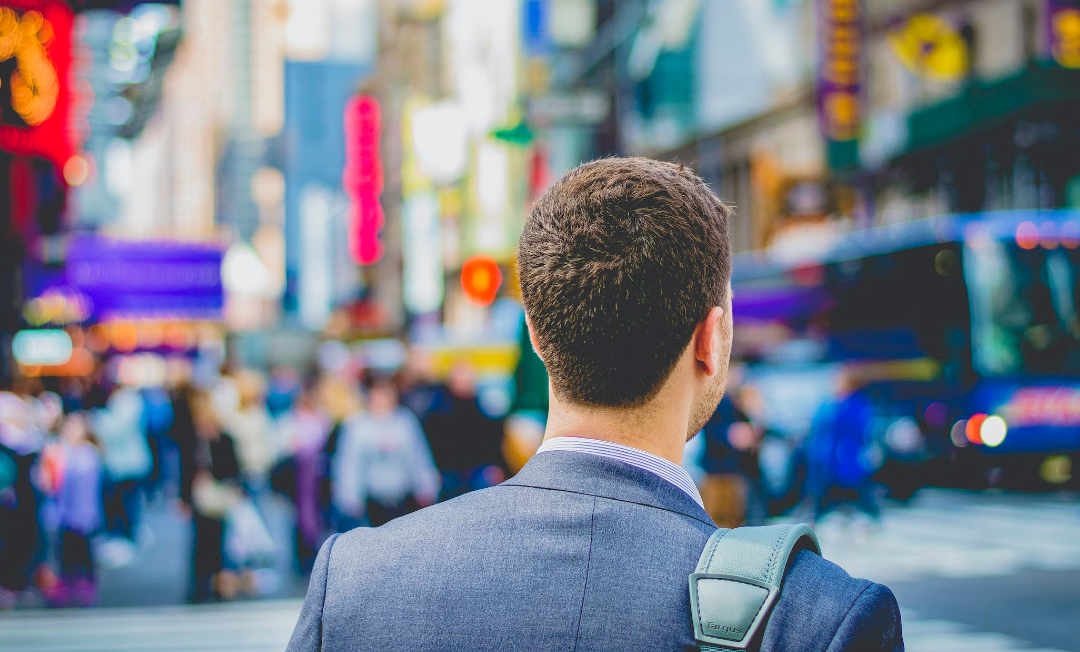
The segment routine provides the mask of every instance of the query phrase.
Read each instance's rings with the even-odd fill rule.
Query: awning
[[[908,118],[908,145],[906,153],[917,150],[940,146],[978,132],[1004,126],[1015,119],[1070,107],[1080,108],[1080,70],[1068,70],[1049,63],[1034,63],[1017,75],[989,83],[973,82],[954,98],[913,111]]]

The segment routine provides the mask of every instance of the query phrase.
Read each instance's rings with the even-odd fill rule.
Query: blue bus
[[[735,361],[742,364],[743,388],[757,397],[767,437],[761,449],[762,472],[771,493],[791,491],[798,482],[798,447],[818,409],[832,396],[839,377],[855,375],[876,407],[872,438],[879,479],[901,498],[923,485],[982,487],[1039,488],[1070,484],[1080,448],[1080,210],[1037,211],[1031,210],[945,216],[807,239],[798,246],[737,255],[734,268]]]

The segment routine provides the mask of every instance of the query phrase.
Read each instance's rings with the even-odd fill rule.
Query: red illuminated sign
[[[372,264],[380,259],[383,253],[383,245],[379,236],[384,220],[383,212],[379,199],[383,184],[383,171],[380,153],[381,116],[379,102],[371,96],[357,96],[350,99],[346,106],[344,118],[345,148],[345,168],[343,174],[343,187],[350,200],[349,225],[349,250],[353,260],[362,265]]]
[[[71,60],[72,12],[68,5],[58,0],[0,0],[0,85],[0,149],[23,156],[40,156],[50,160],[60,169],[75,152],[70,121],[69,71]]]

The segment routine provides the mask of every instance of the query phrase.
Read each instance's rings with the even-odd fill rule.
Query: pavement
[[[824,555],[854,574],[888,584],[901,604],[908,652],[1080,652],[1080,498],[1074,495],[1025,495],[925,490],[906,505],[887,505],[879,527],[838,515],[825,518],[817,525]],[[284,650],[299,610],[303,584],[288,571],[289,552],[283,547],[277,566],[279,581],[263,588],[269,598],[216,605],[174,606],[184,597],[188,528],[178,514],[161,505],[146,515],[147,530],[132,566],[102,572],[102,604],[106,607],[92,610],[26,610],[0,614],[0,650],[7,652],[118,652],[141,650],[156,652],[234,651]],[[288,541],[290,514],[285,503],[272,499],[263,505],[271,531],[279,541]]]
[[[848,519],[838,515],[824,519],[816,525],[824,556],[852,573],[890,586],[902,609],[907,652],[1003,652],[1009,650],[1080,652],[1080,499],[1074,495],[1023,495],[1002,493],[923,490],[908,505],[885,508],[880,527],[874,528],[858,518]]]
[[[0,650],[11,652],[257,652],[284,650],[300,611],[300,600],[261,600],[212,605],[131,607],[46,611],[18,611],[0,615]]]
[[[121,568],[101,570],[100,575],[100,607],[164,606],[184,604],[187,593],[189,577],[191,531],[189,523],[172,504],[156,504],[145,511],[134,562]],[[259,501],[260,510],[274,539],[280,544],[272,572],[260,572],[261,583],[257,597],[277,599],[303,597],[307,583],[292,572],[292,533],[293,511],[287,501],[276,495],[269,495]]]

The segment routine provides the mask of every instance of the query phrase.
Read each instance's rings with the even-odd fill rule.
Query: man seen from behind
[[[715,526],[703,508],[696,486],[679,465],[685,444],[711,417],[724,391],[732,337],[729,224],[732,213],[695,174],[683,166],[639,158],[608,158],[575,168],[537,199],[520,240],[519,261],[522,294],[531,340],[550,375],[550,407],[543,446],[516,476],[503,484],[424,509],[376,529],[362,528],[330,538],[320,552],[304,607],[289,647],[291,652],[378,650],[696,650],[687,580]],[[900,614],[888,588],[852,577],[807,549],[795,554],[765,631],[751,646],[766,651],[903,651]]]

